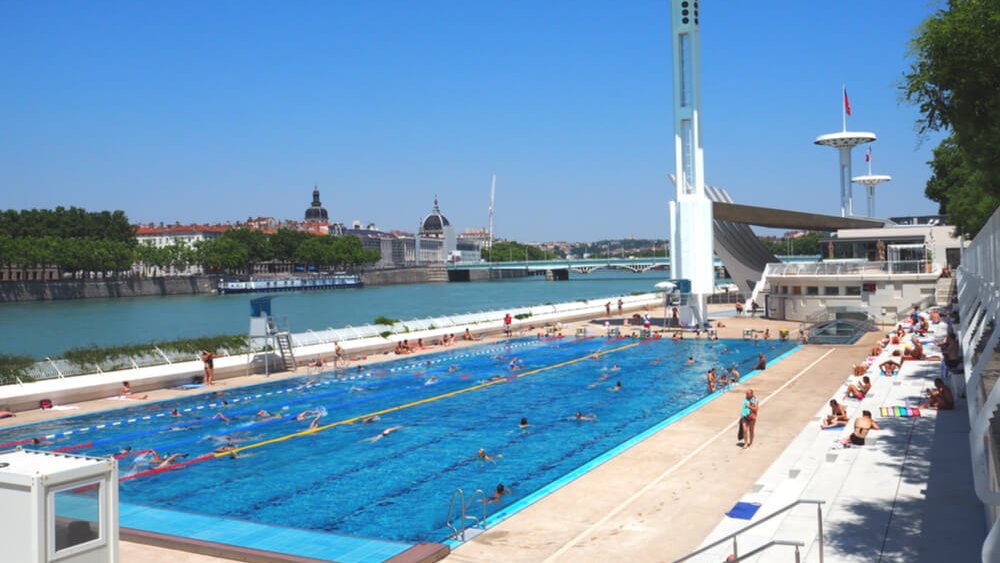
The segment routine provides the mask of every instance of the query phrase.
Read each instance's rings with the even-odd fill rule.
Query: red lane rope
[[[60,453],[67,452],[75,450],[92,446],[94,442],[88,442],[64,447],[53,450],[53,452]]]

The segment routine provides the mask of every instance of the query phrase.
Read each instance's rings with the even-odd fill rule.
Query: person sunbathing
[[[912,347],[905,347],[902,358],[903,361],[910,360],[920,360],[924,359],[924,353],[923,346],[915,336],[912,341],[913,343]]]
[[[148,395],[144,394],[140,395],[132,392],[129,382],[124,381],[119,391],[119,397],[123,399],[143,400],[148,398]]]
[[[881,373],[888,376],[893,376],[899,371],[902,361],[898,350],[884,362],[879,365]]]
[[[871,430],[877,430],[881,427],[872,419],[871,411],[864,410],[861,417],[856,418],[853,433],[844,438],[841,443],[846,447],[852,445],[857,446],[861,446],[865,445],[866,437]]]
[[[839,404],[835,399],[831,399],[829,403],[831,410],[831,414],[825,418],[821,424],[821,428],[825,429],[830,428],[842,427],[846,425],[849,420],[844,405]]]
[[[867,396],[871,388],[870,378],[867,376],[863,376],[861,386],[855,386],[854,384],[850,384],[845,394],[844,399],[851,398],[862,400]]]
[[[931,408],[939,410],[950,410],[954,408],[954,396],[950,388],[945,384],[941,378],[934,379],[934,388],[927,390],[929,397],[921,406],[921,408]]]

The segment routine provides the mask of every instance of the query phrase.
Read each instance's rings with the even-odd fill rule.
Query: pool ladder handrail
[[[816,505],[818,553],[819,563],[824,563],[824,539],[822,507],[826,502],[822,500],[806,499],[799,499],[756,521],[716,541],[673,561],[673,563],[681,563],[732,540],[732,555],[736,556],[736,561],[775,545],[791,545],[791,543],[783,540],[776,540],[767,545],[741,556],[738,549],[737,537],[741,534],[766,522],[802,504],[811,504]],[[799,547],[796,547],[796,558],[798,555]]]
[[[452,537],[459,541],[465,541],[465,531],[469,528],[479,527],[485,530],[485,524],[488,498],[485,492],[481,489],[476,489],[469,498],[469,503],[466,504],[464,491],[460,488],[456,488],[452,493],[448,511],[445,522],[448,528],[452,530]],[[482,507],[482,519],[467,514],[467,510],[478,497],[481,497]],[[456,498],[459,500],[460,513],[459,524],[457,528],[452,522]],[[475,523],[471,526],[466,526],[466,522],[470,519]]]

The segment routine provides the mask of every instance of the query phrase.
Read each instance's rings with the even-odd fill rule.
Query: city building
[[[327,210],[322,205],[320,198],[320,194],[318,187],[314,187],[313,196],[310,207],[305,210],[304,219],[307,222],[318,222],[327,223],[329,220],[329,216]]]
[[[224,225],[217,225],[196,224],[184,225],[177,223],[170,225],[159,224],[158,226],[151,223],[146,225],[137,225],[136,230],[136,239],[139,244],[151,244],[155,247],[162,248],[181,245],[192,249],[198,242],[218,238],[230,226]],[[140,264],[136,266],[148,275],[156,276],[173,275],[195,275],[203,272],[200,266],[192,264],[180,268],[174,265],[170,265],[165,268]]]

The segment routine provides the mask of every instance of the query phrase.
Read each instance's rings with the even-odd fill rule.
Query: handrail
[[[478,520],[477,524],[481,529],[485,530],[486,524],[485,524],[487,513],[487,508],[488,498],[485,492],[481,489],[476,489],[470,497],[468,506],[470,506],[476,501],[477,497],[481,497],[482,513],[482,517]],[[465,518],[476,518],[470,516]]]
[[[805,546],[804,542],[781,540],[773,540],[741,556],[737,556],[733,561],[737,562],[741,561],[775,546],[795,546],[795,563],[800,563],[800,548]]]
[[[679,559],[675,559],[673,563],[679,563],[690,559],[731,540],[733,543],[733,553],[739,561],[738,547],[736,540],[737,536],[801,504],[815,504],[817,508],[818,540],[819,542],[819,559],[820,563],[824,563],[824,545],[822,519],[822,506],[826,502],[822,500],[804,499],[798,499],[792,503],[745,527],[689,554]]]
[[[464,541],[465,520],[465,500],[464,491],[460,488],[456,488],[452,493],[448,511],[445,522],[446,526],[453,531],[453,537],[458,540]],[[451,523],[453,519],[452,515],[455,503],[456,495],[459,499],[460,513],[460,531]]]

